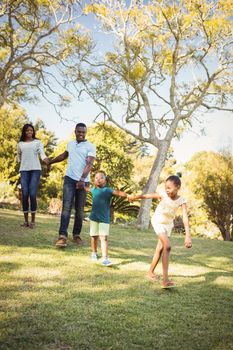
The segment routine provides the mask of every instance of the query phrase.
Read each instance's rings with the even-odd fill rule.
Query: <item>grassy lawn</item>
[[[85,222],[82,235],[84,247],[79,249],[70,241],[66,250],[56,249],[54,246],[60,219],[39,214],[37,227],[33,230],[19,227],[22,220],[22,213],[8,210],[0,210],[0,349],[36,349],[40,350],[49,349],[60,350],[77,349],[94,350],[123,349],[207,350],[233,349],[233,243],[196,238],[193,239],[193,248],[189,250],[183,247],[183,237],[176,235],[172,236],[172,249],[170,267],[170,275],[178,287],[171,290],[162,290],[159,282],[151,282],[145,278],[153,253],[156,242],[152,230],[144,231],[112,225],[110,240],[110,257],[114,265],[107,268],[90,261],[90,254],[88,230],[90,226]]]

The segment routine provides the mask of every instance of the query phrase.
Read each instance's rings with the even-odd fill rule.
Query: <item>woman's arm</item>
[[[49,164],[49,159],[46,155],[44,149],[44,147],[41,141],[39,139],[39,148],[38,150],[41,158],[44,163],[48,166]]]
[[[191,248],[192,246],[191,236],[190,232],[189,221],[187,209],[187,207],[186,203],[184,203],[182,204],[183,216],[183,221],[185,229],[185,244],[186,248]]]

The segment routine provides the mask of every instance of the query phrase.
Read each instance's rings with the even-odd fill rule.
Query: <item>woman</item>
[[[25,124],[22,129],[22,132],[20,140],[17,146],[17,159],[20,164],[20,174],[22,197],[22,204],[24,215],[24,222],[21,226],[27,227],[34,228],[35,224],[35,218],[37,207],[37,202],[36,198],[37,190],[39,185],[41,173],[41,165],[39,160],[39,156],[47,165],[49,161],[44,152],[43,144],[40,140],[36,138],[35,134],[35,130],[32,124]],[[29,225],[29,198],[30,200],[31,221]]]

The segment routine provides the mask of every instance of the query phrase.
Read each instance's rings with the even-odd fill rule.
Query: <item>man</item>
[[[75,200],[75,217],[73,231],[73,241],[79,246],[83,245],[80,236],[82,226],[84,210],[84,206],[86,201],[86,193],[85,187],[89,185],[90,178],[89,174],[96,156],[96,146],[85,139],[87,128],[84,123],[78,123],[75,128],[75,132],[76,140],[68,142],[66,151],[55,158],[49,161],[49,165],[62,161],[68,158],[68,163],[65,177],[64,178],[62,211],[59,232],[59,237],[56,242],[56,247],[67,247],[68,228],[73,204]]]

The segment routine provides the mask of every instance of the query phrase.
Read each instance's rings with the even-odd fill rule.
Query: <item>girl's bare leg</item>
[[[155,277],[154,271],[159,261],[163,250],[163,246],[160,240],[159,240],[157,244],[154,256],[152,260],[148,274],[148,276],[153,277],[151,278]]]
[[[167,235],[165,234],[161,234],[160,233],[159,238],[162,244],[163,248],[162,261],[163,277],[163,281],[164,283],[168,281],[168,273],[169,261],[169,257],[171,249],[171,246],[170,241]]]

